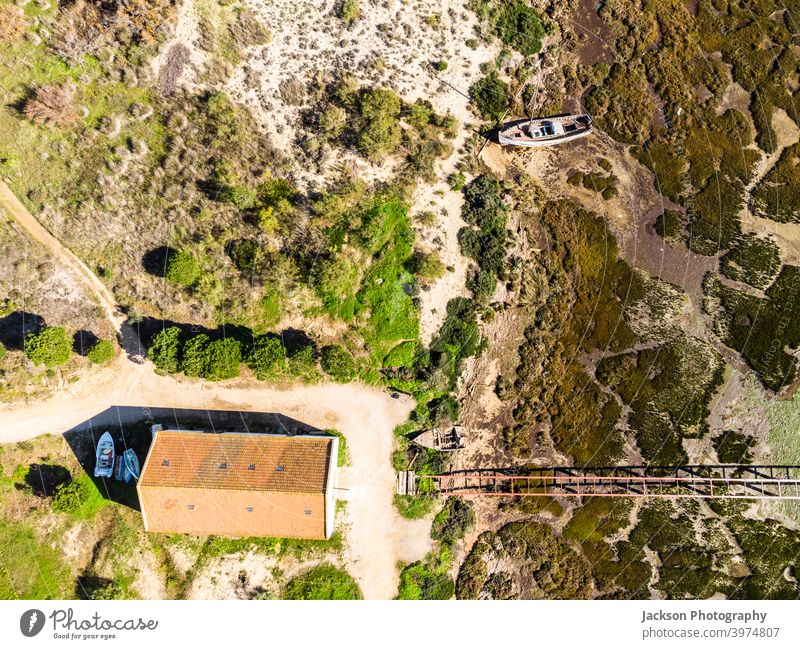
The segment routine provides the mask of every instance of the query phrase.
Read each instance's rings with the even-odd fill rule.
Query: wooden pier
[[[627,466],[623,467],[556,467],[519,470],[503,469],[468,470],[430,476],[421,476],[412,471],[399,472],[398,477],[398,494],[411,495],[430,493],[446,495],[510,497],[527,496],[581,496],[734,499],[779,499],[800,500],[800,466],[752,465],[688,465],[672,467]]]

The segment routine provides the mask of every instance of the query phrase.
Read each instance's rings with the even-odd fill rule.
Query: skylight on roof
[[[277,471],[279,472],[283,472],[285,471],[285,467],[282,465],[278,465],[276,468]]]
[[[228,468],[228,464],[225,462],[221,462],[219,466],[220,469],[226,469]]]
[[[255,470],[256,466],[255,464],[251,464],[248,466],[248,470]]]
[[[161,466],[165,467],[169,467],[170,466],[170,462],[169,459],[164,459],[161,464]]]

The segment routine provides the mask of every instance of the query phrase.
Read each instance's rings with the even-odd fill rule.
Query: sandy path
[[[4,181],[0,180],[0,207],[4,208],[26,231],[31,237],[42,245],[60,262],[67,268],[71,270],[88,285],[102,307],[108,320],[112,323],[118,333],[123,319],[116,307],[116,302],[108,289],[96,275],[73,253],[65,247],[51,234],[38,221],[21,202]]]
[[[396,476],[390,462],[394,427],[406,420],[414,404],[410,398],[393,399],[385,392],[359,384],[325,384],[284,389],[196,382],[155,375],[150,364],[137,365],[121,357],[115,364],[45,401],[35,403],[0,406],[0,443],[10,443],[49,433],[59,434],[74,428],[98,427],[145,419],[148,407],[171,408],[200,408],[262,412],[278,412],[319,428],[336,428],[346,434],[352,464],[341,471],[336,498],[347,501],[347,548],[344,558],[368,599],[388,599],[396,594],[396,562],[421,559],[430,547],[429,521],[406,522],[398,516],[392,504]],[[113,409],[115,405],[130,408]]]

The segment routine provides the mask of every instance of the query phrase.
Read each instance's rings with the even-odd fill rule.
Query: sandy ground
[[[117,310],[115,301],[110,292],[94,273],[79,258],[66,248],[35,219],[5,183],[0,179],[0,206],[6,210],[31,236],[35,240],[45,247],[48,252],[70,272],[77,276],[91,289],[108,319],[118,332],[121,327],[122,317]]]

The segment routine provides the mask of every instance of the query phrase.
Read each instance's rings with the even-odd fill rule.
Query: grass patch
[[[328,564],[322,564],[294,578],[287,584],[282,597],[288,600],[359,600],[363,598],[360,588],[352,577],[345,571]]]

